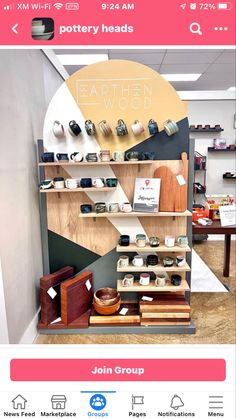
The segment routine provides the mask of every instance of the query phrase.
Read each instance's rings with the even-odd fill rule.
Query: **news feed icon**
[[[49,41],[53,39],[54,37],[54,20],[51,18],[43,18],[37,17],[39,18],[34,18],[32,21],[32,37],[34,40],[41,41]]]

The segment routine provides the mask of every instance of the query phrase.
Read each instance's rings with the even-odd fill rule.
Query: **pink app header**
[[[235,0],[228,2],[212,2],[208,3],[176,0],[159,1],[155,0],[137,0],[131,1],[119,0],[112,2],[100,0],[81,0],[73,2],[62,1],[56,2],[35,1],[18,3],[10,0],[3,0],[0,6],[0,17],[1,21],[0,44],[5,45],[85,45],[190,45],[235,45]]]

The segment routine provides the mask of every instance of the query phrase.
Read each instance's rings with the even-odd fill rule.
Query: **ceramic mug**
[[[184,256],[180,255],[179,254],[176,258],[176,264],[178,267],[182,267],[185,266],[186,262],[186,260]]]
[[[95,212],[98,213],[105,213],[106,211],[106,204],[103,202],[97,202],[99,203],[95,203]]]
[[[148,152],[142,152],[140,155],[140,159],[143,160],[155,160],[155,152],[150,152],[146,151]]]
[[[88,162],[97,162],[98,160],[97,154],[95,153],[88,153],[86,156],[87,163]]]
[[[119,241],[119,245],[122,246],[129,246],[130,242],[130,236],[128,235],[121,235]]]
[[[149,238],[149,243],[151,247],[158,247],[160,243],[160,239],[158,237],[154,236],[153,236]]]
[[[159,262],[159,259],[157,255],[148,255],[147,258],[146,263],[147,261],[147,266],[157,266]]]
[[[140,133],[144,132],[144,127],[142,123],[137,120],[135,120],[134,124],[131,125],[131,129],[132,129],[134,135],[137,135],[135,136],[142,134]]]
[[[177,286],[179,286],[181,284],[181,280],[182,280],[181,276],[177,274],[173,274],[172,276],[171,274],[171,281],[172,285]]]
[[[110,150],[101,150],[99,154],[100,160],[103,162],[109,162],[111,158],[110,154]]]
[[[83,156],[81,152],[75,152],[70,155],[70,159],[75,162],[82,162],[83,160]]]
[[[90,178],[81,178],[80,183],[80,187],[83,188],[88,188],[92,187],[92,179]]]
[[[157,122],[152,119],[150,119],[148,125],[148,127],[150,135],[154,135],[158,133],[159,131],[158,127]]]
[[[139,152],[133,151],[129,151],[131,152],[127,152],[125,156],[128,161],[138,161],[139,159]]]
[[[81,212],[81,213],[86,214],[91,213],[92,211],[92,205],[90,204],[83,204],[80,206]]]
[[[134,276],[132,274],[128,274],[126,275],[125,275],[122,281],[122,286],[128,287],[133,286],[134,282]]]
[[[52,131],[53,129],[53,132],[55,136],[55,137],[60,138],[64,137],[65,133],[65,131],[63,125],[58,121],[54,121]]]
[[[56,156],[59,162],[60,161],[68,161],[69,159],[68,154],[66,153],[57,153]]]
[[[146,286],[150,284],[150,274],[146,273],[142,273],[141,275],[140,273],[140,277],[139,281],[140,285]]]
[[[124,136],[128,134],[128,130],[126,125],[124,121],[121,119],[119,119],[118,122],[118,124],[116,128],[117,134],[117,136]]]
[[[108,211],[109,212],[114,213],[118,213],[119,211],[119,204],[117,203],[110,203],[110,205],[109,203],[107,207]]]
[[[158,274],[156,275],[155,284],[157,286],[164,287],[166,284],[166,276],[163,274]]]
[[[90,120],[86,120],[85,123],[85,129],[88,135],[95,135],[96,133],[96,128],[94,123]]]
[[[136,242],[135,240],[136,245],[140,248],[144,248],[146,245],[146,235],[144,234],[137,234],[136,237]]]
[[[118,183],[118,179],[116,178],[107,178],[106,181],[106,186],[109,187],[116,187]]]
[[[144,263],[143,257],[138,255],[136,257],[135,255],[132,261],[132,264],[137,267],[142,267]]]
[[[132,212],[132,205],[128,202],[121,204],[120,207],[121,212],[128,213]]]
[[[98,125],[100,130],[104,136],[108,136],[112,134],[112,131],[109,125],[106,121],[107,120],[100,121]]]
[[[41,155],[41,160],[46,163],[53,162],[54,162],[54,153],[52,152],[46,152]]]
[[[55,189],[64,189],[65,187],[65,182],[63,177],[55,177],[53,180],[53,185]]]
[[[122,151],[115,151],[112,156],[113,160],[119,162],[124,161],[125,159],[125,153]]]
[[[184,235],[180,235],[177,239],[178,246],[183,247],[181,248],[186,248],[188,245],[188,237]]]
[[[80,127],[75,120],[73,120],[69,122],[69,129],[68,129],[70,134],[73,136],[78,136],[82,131]]]
[[[70,189],[74,189],[78,188],[78,180],[76,179],[69,179],[71,178],[65,180],[65,184],[66,188]]]
[[[179,130],[178,126],[176,122],[170,119],[168,119],[168,120],[164,122],[164,129],[167,135],[170,136],[171,136],[177,133]]]
[[[174,247],[175,245],[175,237],[173,236],[165,236],[165,246],[168,247]]]
[[[129,267],[129,257],[124,255],[122,256],[120,256],[118,260],[118,267],[122,268],[126,268]]]
[[[174,259],[171,257],[164,257],[163,259],[163,263],[164,267],[169,267],[173,266],[174,263]]]
[[[104,186],[104,182],[102,178],[97,178],[92,180],[92,185],[96,188],[103,188]]]
[[[51,180],[43,180],[40,184],[40,188],[44,190],[45,189],[50,189],[53,185],[53,181]]]

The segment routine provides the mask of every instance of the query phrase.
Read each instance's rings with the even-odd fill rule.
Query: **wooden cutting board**
[[[41,330],[49,330],[68,329],[81,329],[88,328],[89,326],[89,319],[91,311],[92,310],[89,310],[86,312],[81,316],[76,319],[71,323],[67,325],[65,325],[62,321],[52,324],[46,325],[40,322],[38,325],[38,329]]]
[[[61,282],[73,276],[74,274],[74,267],[67,266],[51,274],[45,276],[40,279],[40,293],[41,315],[41,323],[45,325],[49,324],[61,316],[60,291],[60,286]],[[48,291],[51,287],[58,293],[53,299],[49,296]]]
[[[93,293],[93,289],[92,284],[93,280],[91,272],[83,272],[71,279],[63,282],[61,285],[61,314],[62,322],[67,326],[81,316],[90,309],[92,305]]]
[[[187,326],[191,324],[190,319],[141,319],[141,326],[173,326],[180,325]]]
[[[164,318],[165,319],[188,319],[190,318],[190,314],[188,313],[179,313],[181,312],[175,313],[171,312],[167,313],[161,312],[157,312],[159,313],[142,313],[142,319],[160,319]]]
[[[92,308],[90,319],[90,324],[93,325],[107,325],[105,326],[113,325],[111,326],[117,325],[130,324],[134,325],[136,324],[140,324],[140,320],[139,309],[138,303],[122,303],[118,312],[112,315],[108,316],[104,316],[99,314],[93,309]],[[126,315],[121,315],[120,312],[123,308],[128,308],[128,311]]]
[[[172,295],[159,295],[161,294],[155,295],[155,293],[152,297],[154,301],[143,301],[141,298],[139,303],[140,307],[140,310],[141,314],[146,313],[190,313],[191,309],[189,304],[187,300],[182,296]]]
[[[179,174],[180,176],[181,174],[185,181],[185,185],[180,185],[178,181],[176,176],[173,177],[173,187],[175,192],[174,205],[174,211],[177,212],[182,212],[186,211],[187,207],[187,197],[188,177],[188,166],[187,153],[183,152],[181,155],[182,163],[182,168]]]
[[[174,211],[174,204],[173,183],[173,172],[166,166],[162,166],[158,168],[157,168],[154,173],[154,177],[157,178],[161,179],[160,194],[159,207],[159,211],[163,212],[165,211],[169,212]]]

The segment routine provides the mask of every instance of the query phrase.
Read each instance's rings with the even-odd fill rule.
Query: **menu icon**
[[[212,395],[214,396],[209,396],[209,409],[214,410],[222,410],[224,406],[223,405],[223,396],[221,396],[215,395],[217,396]]]

